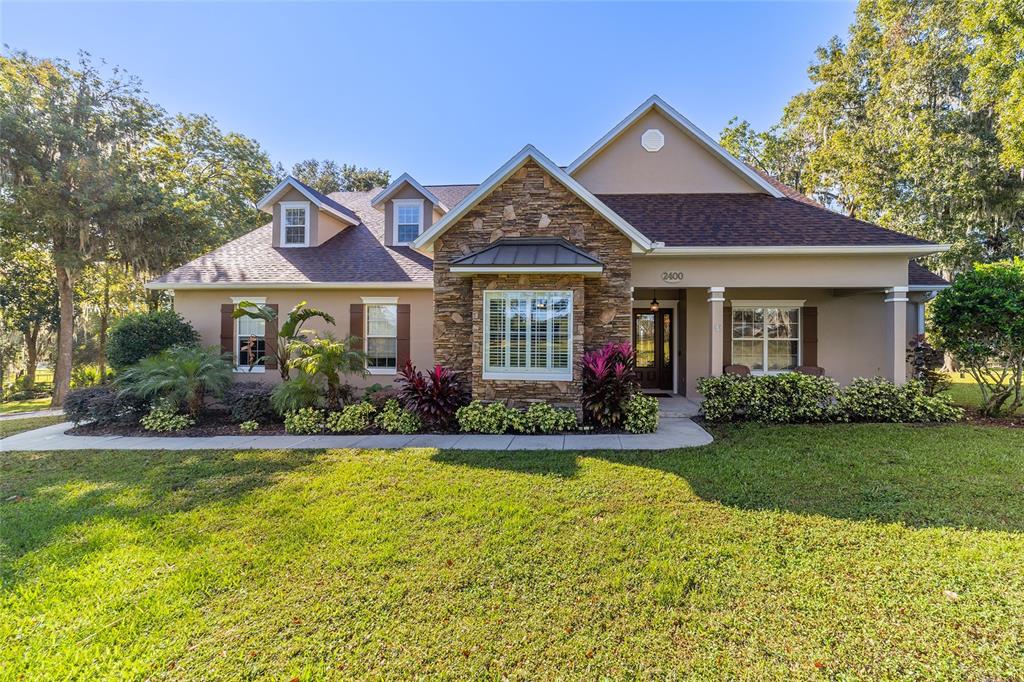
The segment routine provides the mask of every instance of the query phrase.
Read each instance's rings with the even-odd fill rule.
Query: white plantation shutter
[[[524,291],[485,291],[485,370],[494,373],[506,373],[571,374],[571,332],[572,292]]]

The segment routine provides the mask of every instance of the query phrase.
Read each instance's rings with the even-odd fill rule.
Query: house
[[[173,290],[176,309],[197,328],[204,342],[223,345],[246,376],[278,377],[266,349],[277,341],[262,322],[230,316],[235,305],[242,300],[265,302],[283,312],[303,300],[336,316],[335,334],[360,336],[367,357],[368,383],[387,383],[408,358],[420,368],[441,362],[468,375],[475,398],[573,402],[580,392],[580,356],[607,343],[633,340],[644,387],[696,397],[697,378],[721,373],[728,365],[743,365],[758,373],[817,367],[844,383],[863,375],[905,381],[907,340],[924,329],[923,303],[947,283],[914,261],[947,247],[836,214],[742,163],[657,96],[652,96],[566,167],[558,166],[532,145],[525,147],[478,185],[430,185],[404,173],[384,189],[324,195],[289,176],[258,203],[273,221],[149,283],[149,288]]]

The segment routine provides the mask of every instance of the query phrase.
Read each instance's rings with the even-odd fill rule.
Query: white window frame
[[[393,222],[393,235],[395,245],[409,245],[423,232],[424,216],[424,202],[420,199],[395,199],[393,202],[393,210],[392,214]],[[400,240],[399,235],[399,231],[400,225],[398,217],[399,217],[400,207],[416,207],[418,211],[417,235],[413,239],[404,241]],[[412,223],[403,223],[409,225]]]
[[[310,215],[310,202],[292,201],[287,202],[280,202],[280,244],[282,248],[295,248],[308,247],[310,242],[310,224],[311,220]],[[289,209],[302,209],[305,215],[304,230],[304,238],[302,243],[289,243],[287,240],[287,230],[286,211]]]
[[[483,353],[483,369],[482,378],[486,380],[558,381],[573,381],[573,343],[574,329],[573,325],[574,305],[573,291],[560,290],[492,290],[484,292],[483,303],[483,314],[484,326],[481,352]],[[488,341],[490,337],[490,301],[495,298],[507,298],[512,295],[529,299],[538,294],[549,296],[564,296],[568,298],[568,309],[567,368],[554,370],[547,368],[541,370],[521,369],[495,368],[490,365],[488,349]],[[526,358],[529,363],[531,356],[532,332],[529,325],[526,331]],[[552,326],[548,325],[548,339],[549,359],[552,346]],[[510,316],[506,314],[506,337],[509,333]]]
[[[767,316],[763,316],[763,335],[761,339],[762,345],[762,369],[758,370],[751,368],[751,375],[776,375],[790,373],[802,365],[804,322],[803,308],[806,301],[788,301],[784,300],[760,301],[733,301],[729,317],[730,343],[730,356],[735,359],[735,345],[734,313],[738,310],[767,309],[796,309],[798,333],[796,338],[770,339],[767,335]],[[768,370],[768,350],[769,340],[780,341],[797,341],[797,362],[795,368],[788,370]]]
[[[240,351],[239,344],[240,339],[239,334],[239,328],[241,319],[251,319],[240,317],[234,319],[233,332],[234,337],[232,354],[233,370],[235,373],[246,374],[266,373],[266,366],[263,364],[252,366],[246,365],[242,367],[239,363],[239,355]],[[232,297],[231,301],[237,307],[239,303],[246,302],[262,304],[266,304],[266,297]],[[263,336],[266,345],[266,327]],[[266,353],[265,351],[264,360],[265,363]]]
[[[369,356],[365,360],[367,372],[372,375],[396,375],[398,370],[398,350],[397,346],[398,330],[398,317],[397,313],[398,297],[362,297],[363,305],[363,326],[364,352],[368,354],[369,346],[369,310],[371,306],[389,306],[395,308],[395,333],[394,337],[396,342],[396,364],[395,368],[381,367],[369,367]],[[389,336],[381,336],[377,335],[372,338],[393,338]]]

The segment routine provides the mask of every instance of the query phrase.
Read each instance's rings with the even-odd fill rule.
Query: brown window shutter
[[[402,367],[411,359],[410,346],[410,304],[397,304],[397,364],[398,368]]]
[[[278,345],[278,326],[280,321],[275,317],[275,321],[267,322],[265,326],[264,339],[265,345],[264,366],[268,369],[278,369],[278,361],[277,357]],[[265,304],[277,314],[279,310],[279,304]]]
[[[234,339],[235,321],[232,316],[235,306],[231,303],[221,304],[221,324],[220,341],[222,353],[226,353],[230,354],[234,364]]]
[[[363,339],[364,333],[364,304],[350,304],[350,325],[349,334],[353,337],[357,337],[357,341],[353,346],[353,350],[365,351],[365,344]]]
[[[802,307],[803,336],[802,365],[813,367],[818,366],[818,316],[816,307]]]
[[[723,367],[732,364],[732,358],[731,354],[732,344],[732,311],[731,307],[723,307]]]

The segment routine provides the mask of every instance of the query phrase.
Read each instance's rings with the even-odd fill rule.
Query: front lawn
[[[30,417],[13,419],[8,419],[0,420],[0,439],[25,431],[36,429],[66,421],[64,417],[58,415],[56,416]]]
[[[662,453],[513,453],[402,451],[157,451],[5,453],[0,462],[0,677],[46,678],[289,679],[445,676],[453,678],[619,678],[689,676],[756,679],[1017,679],[1024,674],[1024,445],[1019,431],[958,425],[938,427],[856,425],[765,428],[753,425],[722,430],[714,446]]]
[[[47,397],[1,402],[0,403],[0,414],[9,414],[49,409],[51,405],[51,399],[48,395]]]

